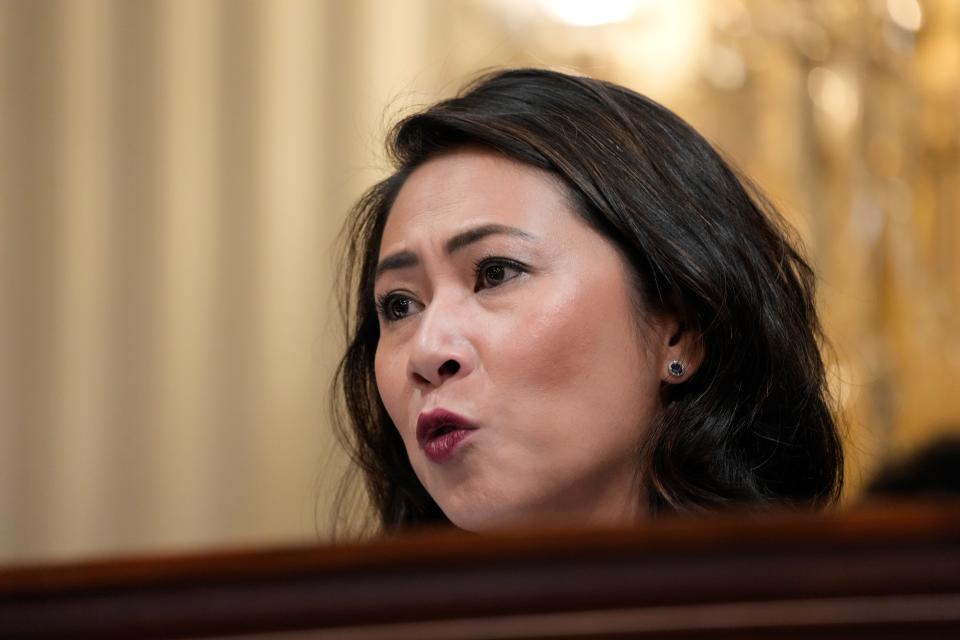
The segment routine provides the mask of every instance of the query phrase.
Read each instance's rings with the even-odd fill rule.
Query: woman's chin
[[[544,514],[535,514],[534,510],[521,508],[510,509],[501,507],[485,509],[479,508],[444,508],[444,513],[453,525],[460,529],[476,533],[482,533],[500,530],[538,527],[547,527],[558,524],[560,519],[556,517],[552,518]]]
[[[478,533],[486,532],[510,527],[513,519],[509,517],[499,509],[478,508],[475,504],[471,507],[470,505],[447,506],[440,504],[443,511],[452,524],[458,528],[467,531]]]

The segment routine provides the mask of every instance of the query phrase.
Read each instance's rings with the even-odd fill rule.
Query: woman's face
[[[403,439],[412,467],[429,493],[455,525],[472,531],[529,523],[621,523],[635,519],[643,506],[637,492],[637,446],[659,408],[658,389],[667,374],[671,326],[653,317],[640,318],[627,266],[617,249],[575,214],[559,184],[550,174],[485,150],[467,148],[433,158],[411,173],[391,209],[382,238],[375,289],[380,313],[380,337],[375,360],[376,379],[384,405]]]

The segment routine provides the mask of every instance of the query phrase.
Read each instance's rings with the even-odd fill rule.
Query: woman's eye
[[[377,303],[378,314],[387,322],[391,322],[400,320],[408,316],[416,310],[416,302],[409,297],[401,294],[387,294],[378,298]]]
[[[475,291],[498,286],[519,276],[525,271],[522,265],[511,261],[500,259],[483,261],[476,266],[476,278]]]

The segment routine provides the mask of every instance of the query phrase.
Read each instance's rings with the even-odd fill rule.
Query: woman
[[[820,506],[835,502],[842,482],[842,451],[827,398],[811,269],[785,237],[781,220],[694,130],[663,106],[618,85],[549,71],[524,69],[489,74],[462,93],[399,122],[387,143],[397,171],[362,197],[348,221],[345,284],[349,345],[336,377],[345,412],[339,416],[384,528],[445,521],[471,531],[534,523],[625,524],[651,514],[783,505]]]

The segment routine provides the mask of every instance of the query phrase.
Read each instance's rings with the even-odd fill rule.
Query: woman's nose
[[[409,372],[416,385],[423,387],[437,387],[450,379],[466,376],[473,370],[476,358],[472,343],[464,333],[465,321],[454,309],[446,308],[432,303],[421,315],[409,361]]]

